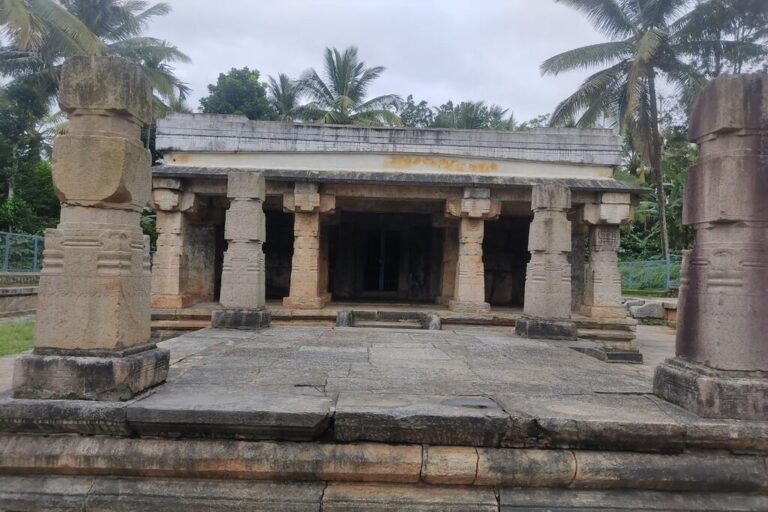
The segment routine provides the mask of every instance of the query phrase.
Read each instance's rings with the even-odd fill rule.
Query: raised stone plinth
[[[140,139],[142,128],[151,121],[152,90],[141,68],[118,57],[74,57],[63,66],[59,96],[60,107],[69,115],[69,131],[56,139],[53,158],[53,179],[56,192],[62,205],[60,222],[56,228],[47,230],[43,267],[40,279],[34,353],[20,357],[14,372],[15,395],[20,397],[104,400],[124,400],[165,380],[168,369],[169,354],[150,343],[150,289],[149,246],[139,226],[141,211],[148,202],[150,187],[150,155]]]
[[[768,291],[768,210],[765,206],[768,189],[765,163],[768,158],[768,130],[765,120],[768,109],[768,75],[738,75],[719,77],[706,87],[697,100],[690,123],[690,137],[699,144],[699,159],[688,175],[683,215],[684,224],[694,226],[696,234],[695,247],[684,254],[681,275],[676,357],[658,366],[653,389],[660,396],[705,417],[756,420],[768,420]]]

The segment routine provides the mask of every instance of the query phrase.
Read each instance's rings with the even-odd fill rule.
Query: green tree
[[[540,68],[544,74],[555,75],[571,70],[607,66],[587,78],[578,90],[559,104],[552,115],[551,124],[558,125],[574,123],[578,126],[592,126],[603,116],[615,119],[623,130],[632,132],[632,140],[648,169],[655,189],[660,226],[662,255],[666,258],[669,253],[669,240],[662,169],[662,140],[659,129],[659,115],[657,101],[657,83],[660,77],[679,88],[695,91],[703,84],[703,75],[685,59],[714,44],[726,46],[722,41],[713,42],[691,28],[687,20],[678,16],[688,4],[688,0],[559,0],[565,4],[583,13],[610,41],[571,50],[547,59]],[[752,43],[736,43],[747,47]]]
[[[48,95],[54,95],[58,85],[58,77],[62,61],[74,55],[89,55],[107,53],[123,56],[139,64],[160,96],[169,101],[176,96],[185,97],[189,88],[175,76],[171,64],[175,62],[188,62],[189,58],[175,46],[157,39],[139,36],[152,18],[170,13],[169,4],[160,3],[149,6],[148,2],[137,0],[62,0],[55,2],[48,0],[0,0],[0,23],[12,35],[10,45],[0,48],[0,73],[13,77],[34,78]],[[67,31],[58,28],[63,22],[69,27]],[[39,12],[48,12],[47,17],[40,17]]]
[[[299,102],[300,98],[303,93],[301,82],[292,80],[284,73],[279,73],[277,79],[271,76],[268,79],[269,100],[274,108],[277,112],[280,120],[292,120],[301,116],[301,106]]]
[[[434,118],[434,113],[426,101],[422,100],[416,103],[412,95],[408,95],[405,101],[398,104],[398,114],[401,120],[402,125],[407,127],[422,128],[429,127],[433,124]]]
[[[438,128],[511,130],[515,129],[515,120],[513,114],[505,118],[508,110],[496,105],[487,106],[484,101],[463,101],[457,104],[449,101],[437,108],[432,126]]]
[[[303,109],[303,118],[314,121],[335,124],[396,125],[400,124],[400,119],[394,111],[400,99],[395,95],[383,95],[366,100],[367,91],[371,83],[381,75],[385,68],[381,66],[367,68],[364,62],[359,60],[357,47],[349,47],[342,53],[335,49],[326,48],[324,72],[322,78],[314,68],[304,73],[301,80],[302,85],[312,100]]]
[[[245,67],[240,69],[233,68],[227,74],[220,73],[216,84],[208,85],[209,95],[199,100],[203,113],[231,114],[243,115],[252,120],[275,120],[279,115],[268,99],[265,87],[259,80],[260,75],[258,70]]]

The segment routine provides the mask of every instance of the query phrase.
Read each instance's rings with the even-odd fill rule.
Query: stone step
[[[586,329],[578,328],[578,337],[581,338],[590,340],[611,341],[633,341],[636,337],[635,333],[631,331],[608,329]]]
[[[628,318],[624,319],[607,319],[580,317],[576,317],[572,320],[576,323],[579,330],[601,330],[624,331],[628,331],[635,332],[638,323],[637,320]]]
[[[418,321],[414,320],[392,321],[381,321],[364,320],[360,321],[356,321],[353,326],[357,328],[383,328],[406,329],[422,329],[422,325]]]
[[[152,330],[198,330],[210,327],[210,317],[207,319],[188,319],[166,320],[152,320],[151,325]]]

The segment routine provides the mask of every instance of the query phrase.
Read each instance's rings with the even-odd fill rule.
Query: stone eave
[[[456,174],[373,172],[288,170],[264,169],[264,173],[266,180],[295,182],[300,181],[327,183],[372,183],[398,185],[415,185],[428,186],[432,185],[464,187],[469,186],[478,186],[494,188],[525,188],[544,183],[556,183],[575,190],[598,192],[626,192],[638,195],[646,191],[645,187],[612,179],[566,178],[550,178]],[[152,168],[153,177],[225,179],[229,172],[239,172],[257,169],[172,166],[161,165]]]

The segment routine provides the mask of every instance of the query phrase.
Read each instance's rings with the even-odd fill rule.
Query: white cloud
[[[541,77],[538,68],[543,59],[565,50],[602,40],[580,14],[550,0],[260,0],[167,0],[174,7],[172,13],[153,22],[149,30],[150,35],[168,40],[190,55],[192,63],[177,66],[178,75],[193,88],[190,104],[197,106],[199,98],[207,94],[206,86],[230,68],[247,66],[258,69],[264,76],[281,72],[296,76],[309,67],[321,68],[324,47],[358,45],[363,60],[370,65],[383,65],[388,68],[369,94],[411,94],[436,106],[448,100],[485,100],[511,109],[520,120],[551,111],[559,101],[574,90],[587,73],[571,73],[557,77]]]

